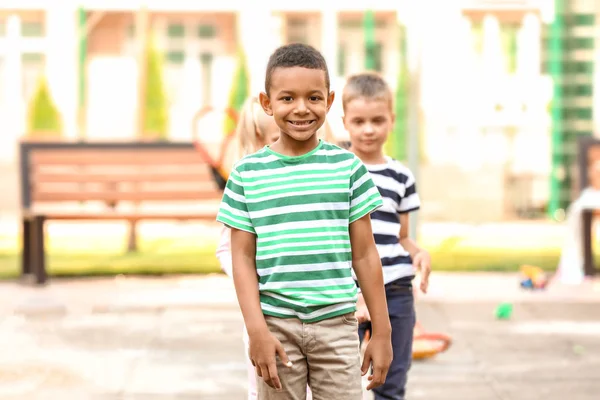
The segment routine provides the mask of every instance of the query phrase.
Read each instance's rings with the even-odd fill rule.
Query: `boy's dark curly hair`
[[[329,92],[330,86],[330,79],[326,62],[322,54],[317,50],[311,46],[299,43],[295,43],[278,47],[274,53],[270,56],[266,71],[265,86],[265,90],[268,95],[271,85],[271,78],[273,71],[277,68],[284,68],[301,67],[311,69],[324,70],[327,89]]]

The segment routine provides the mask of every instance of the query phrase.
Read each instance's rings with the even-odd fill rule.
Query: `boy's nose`
[[[373,126],[371,124],[367,124],[364,126],[363,133],[366,134],[373,134],[374,132]]]
[[[308,110],[303,100],[299,100],[296,106],[295,111],[297,113],[306,113]]]

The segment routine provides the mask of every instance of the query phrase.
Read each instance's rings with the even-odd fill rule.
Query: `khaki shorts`
[[[257,377],[258,400],[305,400],[307,383],[311,388],[313,400],[362,400],[362,391],[358,329],[358,322],[353,313],[343,315],[312,323],[304,323],[295,318],[281,318],[265,316],[269,329],[281,343],[293,366],[289,368],[283,365],[277,356],[277,370],[284,390],[279,392],[265,384],[263,378]]]

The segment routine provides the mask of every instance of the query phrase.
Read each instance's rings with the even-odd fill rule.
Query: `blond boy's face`
[[[271,87],[268,94],[262,93],[260,97],[262,106],[268,115],[272,115],[281,133],[298,142],[304,142],[311,139],[316,139],[316,132],[323,125],[334,98],[333,92],[328,92],[324,71],[300,67],[278,68],[273,71],[271,78]]]
[[[358,97],[348,102],[345,107],[343,120],[345,128],[349,134],[353,149],[358,152],[365,155],[373,155],[381,152],[394,123],[394,116],[390,108],[389,100],[383,99],[371,99],[363,97]]]

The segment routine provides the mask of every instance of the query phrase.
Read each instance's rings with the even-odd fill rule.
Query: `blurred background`
[[[600,209],[599,125],[600,0],[375,0],[250,2],[245,0],[0,0],[0,399],[240,399],[246,397],[246,370],[241,339],[241,319],[231,282],[221,273],[215,254],[221,228],[215,221],[225,156],[243,101],[263,90],[267,58],[278,45],[297,42],[313,45],[325,55],[337,99],[328,117],[335,141],[348,140],[342,123],[341,92],[347,76],[370,69],[381,73],[393,89],[397,119],[385,150],[413,170],[423,207],[411,217],[411,236],[432,253],[433,271],[430,294],[416,299],[420,328],[437,331],[454,342],[448,351],[412,368],[409,383],[411,399],[598,399],[600,292],[594,261],[597,246],[594,210]],[[548,279],[559,267],[568,273],[557,280]],[[421,343],[419,349],[431,350],[431,343]],[[591,185],[591,198],[581,191]]]
[[[417,176],[418,186],[424,205],[412,230],[412,236],[429,231],[424,240],[432,246],[445,245],[446,253],[461,246],[461,235],[482,224],[499,223],[509,234],[487,240],[497,247],[525,252],[531,262],[555,268],[563,231],[554,223],[565,219],[565,210],[580,192],[576,142],[582,137],[593,138],[599,120],[594,117],[600,97],[594,95],[598,82],[596,68],[599,3],[591,0],[423,0],[418,3],[377,1],[345,1],[253,4],[232,0],[217,2],[177,0],[69,1],[3,1],[0,6],[0,180],[5,191],[0,200],[0,219],[8,232],[17,228],[18,214],[24,208],[19,179],[18,143],[26,141],[99,142],[192,142],[200,140],[213,155],[236,124],[226,113],[239,110],[245,99],[262,91],[267,58],[278,45],[295,42],[309,43],[322,51],[329,64],[333,90],[341,91],[348,75],[369,69],[381,72],[395,92],[397,121],[387,147],[389,154],[407,163]],[[336,139],[344,140],[347,136],[341,123],[341,101],[336,101],[328,119]],[[516,221],[532,230],[518,240],[511,232],[521,229],[503,223]],[[8,251],[18,244],[6,238]],[[446,257],[439,262],[459,266]]]

